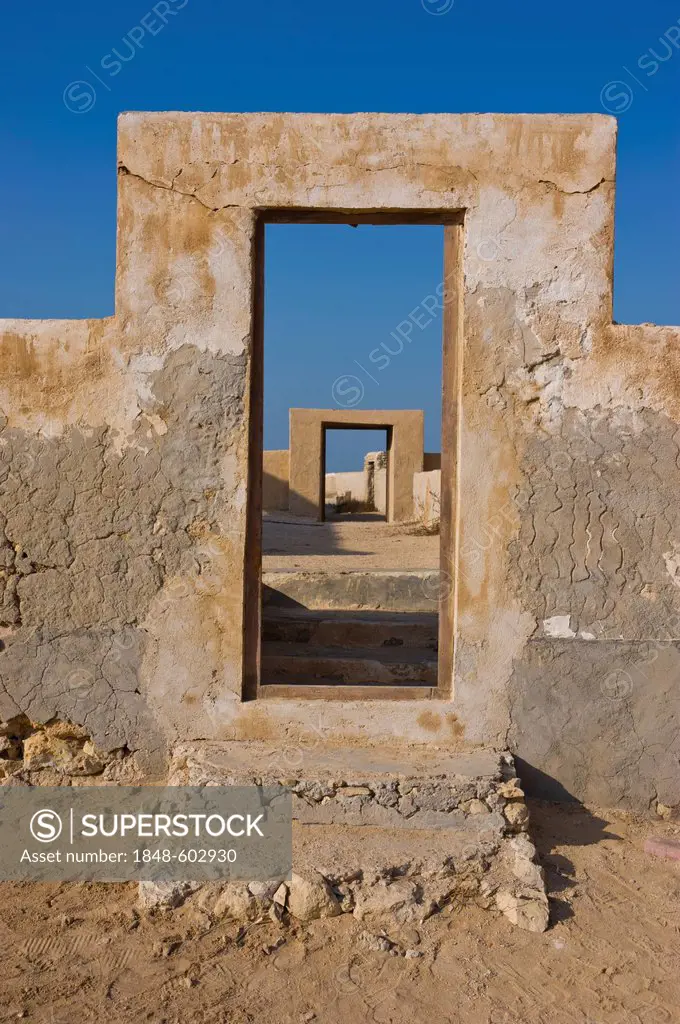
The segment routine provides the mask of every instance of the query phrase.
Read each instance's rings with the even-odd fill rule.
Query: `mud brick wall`
[[[454,746],[507,745],[532,769],[535,783],[594,802],[640,807],[680,804],[680,331],[676,328],[612,325],[613,226],[616,124],[603,116],[188,114],[123,114],[119,124],[119,202],[115,317],[80,321],[0,321],[0,720],[24,713],[33,721],[67,719],[85,727],[101,748],[138,750],[150,765],[162,763],[169,744],[198,738],[367,743],[398,740]],[[259,210],[283,207],[345,211],[461,211],[464,249],[459,285],[463,333],[460,380],[456,646],[452,701],[364,702],[242,701],[244,589],[255,568],[246,558],[249,430],[252,405],[256,226]]]

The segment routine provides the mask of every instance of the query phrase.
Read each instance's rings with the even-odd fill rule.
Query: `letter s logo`
[[[339,407],[350,408],[355,406],[364,398],[364,386],[362,381],[355,375],[342,375],[335,380],[332,386],[332,395],[334,400]]]
[[[32,816],[30,823],[30,829],[31,833],[36,840],[43,843],[52,842],[58,838],[62,830],[62,822],[60,816],[54,811],[50,809],[41,809]]]
[[[601,91],[600,98],[602,105],[607,112],[611,114],[620,114],[628,110],[632,105],[634,97],[633,91],[631,87],[628,83],[621,81],[612,81],[603,87]]]

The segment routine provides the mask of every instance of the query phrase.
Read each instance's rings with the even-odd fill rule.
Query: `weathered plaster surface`
[[[145,749],[152,759],[176,739],[254,737],[312,744],[318,734],[353,743],[398,739],[445,744],[511,743],[522,757],[579,797],[635,805],[678,800],[676,648],[680,577],[679,488],[680,330],[611,325],[615,122],[603,116],[123,114],[119,126],[119,189],[116,315],[103,321],[0,321],[0,718],[26,711],[34,720],[56,716],[88,723],[99,747]],[[464,211],[464,337],[459,451],[459,565],[456,655],[453,701],[308,704],[297,701],[241,703],[248,444],[253,317],[255,228],[258,211],[285,207],[339,211]],[[631,675],[633,690],[618,702],[610,699],[612,665]],[[653,670],[638,669],[656,651]]]
[[[283,450],[264,450],[263,455],[263,490],[262,503],[264,511],[275,511],[279,510],[288,511],[289,505],[289,468],[290,462],[289,449]]]

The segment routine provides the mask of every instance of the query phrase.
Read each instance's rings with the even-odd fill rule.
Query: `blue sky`
[[[0,213],[0,316],[43,317],[103,316],[112,313],[115,242],[115,128],[117,112],[128,109],[350,111],[425,111],[578,112],[603,111],[603,103],[620,116],[615,314],[618,321],[680,323],[678,268],[680,137],[680,3],[575,0],[568,6],[529,0],[347,0],[334,4],[308,0],[229,2],[214,0],[167,0],[167,25],[147,18],[156,34],[138,29],[154,5],[148,0],[117,0],[116,4],[35,2],[4,6],[2,14]],[[351,371],[440,280],[441,257],[437,229],[276,227],[268,238],[267,355],[267,445],[284,446],[287,405],[330,405],[333,380]],[[434,322],[419,338],[419,348],[394,359],[377,384],[365,379],[364,406],[425,406],[430,448],[436,440],[439,326]],[[114,76],[115,50],[129,58]],[[357,453],[338,453],[338,469]],[[91,104],[80,114],[67,109]]]

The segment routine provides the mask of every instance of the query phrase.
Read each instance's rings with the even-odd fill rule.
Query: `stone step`
[[[261,657],[261,679],[263,685],[277,684],[354,686],[359,685],[408,685],[437,686],[437,660],[432,651],[427,649],[397,647],[340,649],[331,647],[318,647],[305,643],[263,642]]]
[[[514,763],[510,754],[486,748],[463,752],[397,746],[373,748],[336,747],[320,744],[291,751],[288,747],[260,741],[180,743],[172,752],[169,785],[283,785],[293,793],[293,819],[310,824],[346,824],[401,828],[470,828],[467,818],[479,818],[484,831],[500,834],[505,828],[503,811],[512,789],[506,782],[514,777]]]
[[[503,912],[512,922],[532,931],[544,931],[548,923],[548,903],[536,851],[526,833],[527,812],[510,753],[487,749],[459,752],[420,747],[345,748],[318,743],[299,749],[260,741],[182,743],[172,750],[169,785],[192,786],[281,785],[292,793],[293,833],[293,874],[286,881],[209,883],[192,899],[216,920],[225,916],[244,921],[293,918],[303,921],[349,913],[383,935],[391,935],[379,948],[399,952],[398,926],[418,924],[444,907],[468,900]],[[197,887],[195,883],[143,883],[141,887],[142,906],[174,905]]]
[[[282,642],[338,648],[362,647],[367,648],[418,648],[436,652],[438,645],[438,618],[436,614],[418,613],[414,614],[386,612],[333,611],[268,607],[263,611],[262,638],[265,642]]]
[[[485,909],[501,911],[513,924],[533,932],[544,932],[548,925],[549,909],[543,876],[534,845],[526,834],[499,834],[485,829],[479,817],[468,817],[461,830],[423,829],[408,831],[396,828],[353,826],[302,825],[293,821],[293,869],[289,879],[251,882],[210,882],[200,886],[194,882],[140,882],[141,909],[169,908],[180,905],[188,896],[202,913],[217,921],[227,918],[243,923],[289,920],[303,922],[349,914],[369,928],[361,934],[364,949],[415,958],[419,954],[413,949],[414,925],[420,925],[437,912],[470,903]],[[356,952],[360,962],[362,956],[361,945]]]
[[[435,569],[417,570],[355,570],[320,572],[290,571],[268,571],[263,573],[263,607],[322,610],[367,610],[437,614],[440,594],[440,572]]]

